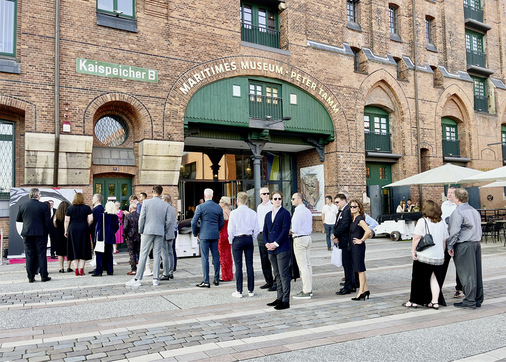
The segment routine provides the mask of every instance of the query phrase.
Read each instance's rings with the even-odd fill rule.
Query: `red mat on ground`
[[[12,259],[8,259],[9,264],[23,264],[27,261],[26,260],[25,258],[10,258]],[[49,257],[47,257],[47,261],[50,262],[56,262],[59,260],[57,259],[52,259]]]

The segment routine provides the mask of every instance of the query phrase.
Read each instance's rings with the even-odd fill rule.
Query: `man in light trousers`
[[[296,207],[292,217],[292,226],[291,231],[293,239],[293,246],[302,281],[302,291],[292,297],[295,299],[311,299],[312,295],[312,267],[310,259],[310,251],[312,243],[311,235],[312,231],[312,212],[307,208],[303,202],[302,195],[299,193],[294,193],[291,199],[292,205]]]

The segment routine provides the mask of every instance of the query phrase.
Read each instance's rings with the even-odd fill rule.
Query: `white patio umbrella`
[[[484,185],[479,187],[480,189],[483,188],[500,187],[506,187],[506,181],[496,181],[489,184]]]
[[[455,165],[449,163],[442,166],[420,173],[384,186],[383,187],[405,186],[412,185],[444,185],[457,184],[462,180],[483,173],[482,171]]]
[[[504,166],[499,168],[484,172],[481,173],[473,176],[468,177],[461,181],[466,182],[473,182],[496,181],[506,181],[506,166]]]

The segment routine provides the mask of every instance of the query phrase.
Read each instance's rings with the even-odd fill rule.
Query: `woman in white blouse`
[[[441,208],[433,200],[429,200],[424,203],[422,211],[423,217],[417,221],[411,248],[413,263],[410,300],[403,305],[409,308],[416,308],[421,305],[425,305],[430,308],[439,309],[439,302],[443,303],[441,288],[443,281],[439,284],[436,277],[444,261],[444,252],[446,244],[446,240],[449,236],[446,224],[441,218]],[[435,245],[427,248],[421,251],[416,251],[417,246],[421,238],[428,233],[431,234]]]

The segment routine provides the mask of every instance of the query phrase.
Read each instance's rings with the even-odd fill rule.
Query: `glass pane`
[[[100,194],[102,194],[102,184],[98,183],[96,184],[95,185],[95,193]]]
[[[266,164],[266,179],[272,181],[281,179],[280,166],[280,157],[281,156],[270,153],[269,153],[265,156],[264,161],[265,166]]]
[[[266,30],[267,21],[266,16],[266,10],[264,9],[259,8],[258,11],[258,22],[259,30],[263,32],[267,31]]]
[[[13,124],[5,123],[0,123],[0,193],[6,193],[10,191],[10,187],[13,186],[14,180],[13,170],[14,164],[13,134],[14,128]]]
[[[115,184],[109,184],[108,191],[108,196],[115,196]]]
[[[251,180],[253,179],[253,173],[254,175],[252,162],[251,158],[247,157],[245,157],[244,160],[244,168],[245,166],[244,173],[244,179]]]
[[[16,2],[3,0],[0,0],[0,53],[14,54],[15,46],[15,12]]]
[[[243,164],[242,155],[236,155],[236,179],[241,180],[243,179]]]
[[[133,0],[118,0],[117,3],[117,10],[122,12],[124,14],[122,15],[134,16],[134,13]]]
[[[95,126],[95,134],[101,143],[102,142],[105,146],[113,147],[121,145],[127,140],[128,136],[128,127],[125,121],[121,118],[117,116],[108,115],[103,117],[98,120]]]
[[[364,127],[365,131],[369,132],[370,130],[370,122],[369,117],[368,115],[364,115]]]
[[[121,193],[122,197],[126,197],[130,196],[128,194],[128,185],[126,184],[122,184],[121,187]]]
[[[252,28],[251,27],[252,21],[252,15],[251,6],[249,5],[243,5],[241,9],[242,11],[242,20],[244,24],[245,25],[249,25],[244,27]]]
[[[113,5],[114,1],[112,0],[97,0],[97,8],[103,10],[112,12],[114,10],[114,6]]]
[[[291,169],[292,164],[292,160],[291,156],[287,154],[283,154],[282,157],[282,172],[281,179],[284,180],[291,180],[292,178],[292,167]]]

